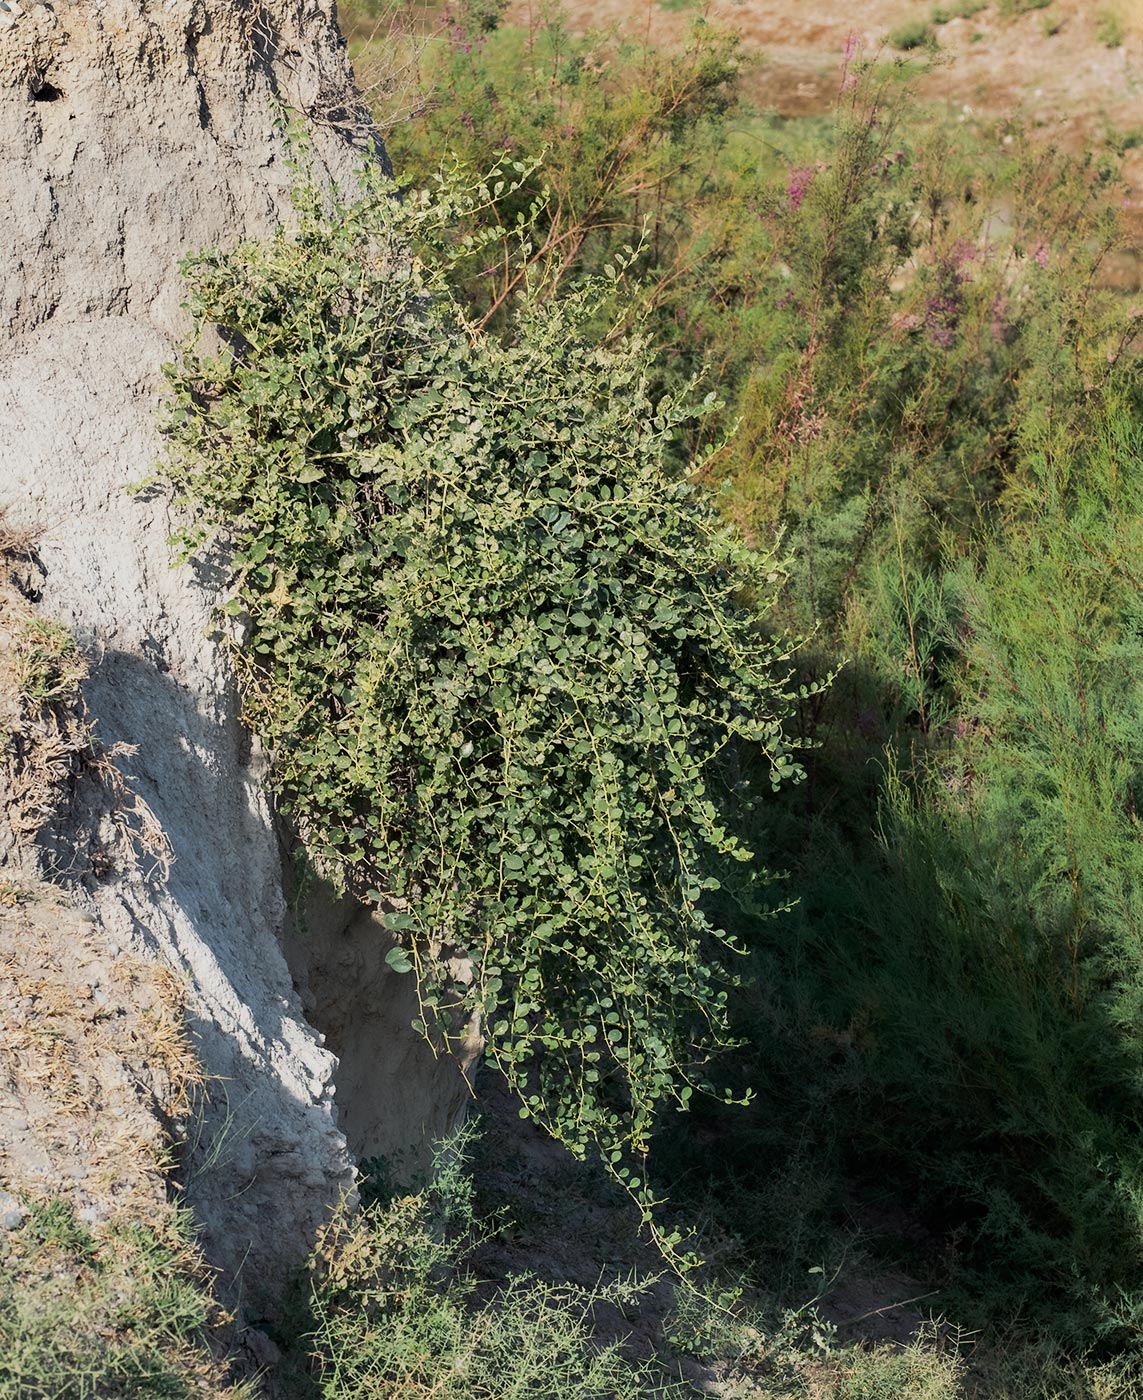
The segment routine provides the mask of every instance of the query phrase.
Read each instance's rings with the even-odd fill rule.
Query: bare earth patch
[[[175,977],[159,964],[123,956],[92,918],[70,907],[51,886],[0,884],[0,1039],[4,1046],[4,1073],[0,1081],[0,1182],[7,1191],[28,1195],[64,1195],[85,1223],[101,1223],[124,1212],[142,1223],[166,1208],[165,1180],[166,1130],[186,1117],[200,1076],[186,1033]]]

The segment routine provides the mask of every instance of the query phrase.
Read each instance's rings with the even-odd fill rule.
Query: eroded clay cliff
[[[266,234],[288,216],[290,177],[279,117],[283,103],[309,126],[319,175],[341,183],[352,179],[370,135],[329,0],[60,0],[8,0],[0,9],[0,297],[0,503],[12,524],[39,530],[40,607],[69,626],[91,655],[86,701],[104,743],[135,747],[120,763],[161,826],[174,858],[168,871],[146,859],[131,867],[100,852],[98,826],[45,873],[76,888],[120,946],[159,955],[189,979],[191,1024],[213,1088],[185,1166],[186,1185],[226,1291],[259,1306],[306,1247],[315,1225],[353,1176],[334,1096],[336,1061],[304,1014],[279,942],[285,914],[280,847],[263,790],[260,753],[240,724],[233,684],[213,618],[222,576],[171,566],[169,503],[130,494],[162,453],[155,422],[164,364],[185,332],[178,261],[187,252]],[[395,1050],[393,1070],[423,1121],[403,1128],[384,1103],[385,1045],[354,1042],[355,1078],[366,1076],[369,1123],[353,1125],[360,1149],[428,1135],[448,1125],[465,1093],[459,1070],[427,1060],[418,1080]],[[341,961],[361,998],[360,956],[339,953],[341,929],[325,927],[320,958],[301,953],[307,999],[325,1006],[347,1036],[336,985],[308,985]],[[402,1016],[387,1017],[385,1034],[406,1033]]]

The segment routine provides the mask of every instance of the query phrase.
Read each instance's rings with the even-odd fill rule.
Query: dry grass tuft
[[[99,825],[108,835],[104,848],[91,854],[92,873],[101,876],[148,861],[147,876],[166,875],[171,859],[170,845],[148,805],[129,785],[114,761],[135,751],[128,745],[105,746],[100,742],[86,713],[81,687],[88,674],[88,662],[65,625],[39,615],[26,596],[26,578],[34,559],[34,536],[28,531],[14,531],[0,515],[0,766],[5,792],[0,819],[0,862],[26,856],[62,818],[80,783],[90,783],[99,794],[98,805],[106,819]]]
[[[341,14],[359,90],[382,132],[388,132],[394,125],[421,117],[436,101],[424,64],[426,53],[440,31],[442,21],[427,19],[424,11],[402,0],[382,0],[378,3],[347,7]]]

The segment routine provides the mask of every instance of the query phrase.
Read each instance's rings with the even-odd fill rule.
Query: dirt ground
[[[1130,203],[1127,214],[1132,234],[1143,237],[1143,0],[1056,0],[1021,14],[1002,16],[1003,0],[993,0],[977,14],[935,26],[941,62],[919,87],[925,98],[946,103],[955,117],[1016,115],[1042,130],[1045,137],[1071,149],[1127,136],[1141,143],[1125,152],[1124,169]],[[894,57],[887,36],[906,21],[929,18],[934,6],[926,0],[714,0],[706,5],[657,0],[569,0],[565,10],[577,31],[615,26],[658,45],[680,37],[699,12],[738,30],[748,51],[762,57],[747,84],[748,97],[760,106],[788,116],[822,114],[831,108],[837,92],[841,57],[850,34],[860,35],[865,53]],[[540,14],[544,0],[513,0],[508,18],[524,24]],[[1124,42],[1109,47],[1108,17],[1117,17]],[[959,8],[945,0],[947,10]]]

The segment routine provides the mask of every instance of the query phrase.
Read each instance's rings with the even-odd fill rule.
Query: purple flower
[[[791,169],[787,187],[787,195],[789,200],[790,208],[795,211],[799,209],[815,176],[815,170],[811,167],[799,167]]]
[[[1036,245],[1036,247],[1033,252],[1033,258],[1038,263],[1041,268],[1045,268],[1049,265],[1050,253],[1049,245],[1042,241]]]
[[[937,292],[926,301],[924,322],[932,343],[941,349],[950,349],[955,342],[959,321],[964,309],[961,288],[973,279],[964,267],[969,258],[964,251],[965,245],[958,243],[952,253],[940,259],[935,268]]]
[[[844,48],[841,66],[841,88],[843,92],[852,88],[856,83],[856,75],[850,74],[849,69],[850,63],[860,49],[863,39],[861,32],[854,30],[848,34]]]
[[[965,264],[977,261],[979,254],[977,246],[971,241],[962,239],[957,241],[952,250],[952,257],[958,269],[963,268]]]
[[[1009,303],[1006,295],[1002,295],[992,304],[990,328],[993,339],[996,343],[1005,343],[1009,333],[1008,317],[1009,313]]]
[[[941,348],[948,349],[954,344],[958,323],[962,308],[959,298],[946,291],[929,299],[926,304],[925,324],[933,344]]]

